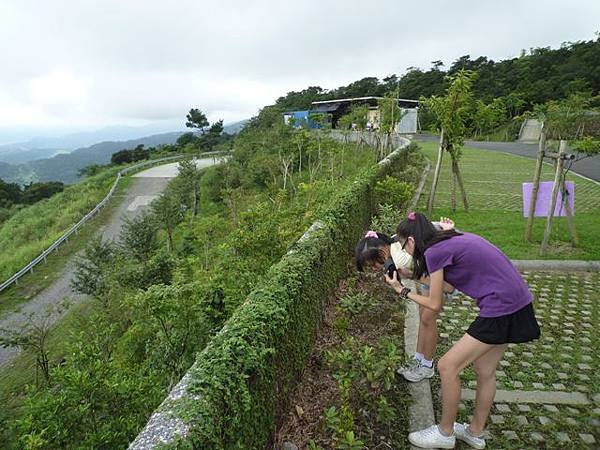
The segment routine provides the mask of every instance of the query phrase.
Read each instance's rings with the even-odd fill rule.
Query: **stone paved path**
[[[533,343],[510,345],[497,371],[498,392],[488,425],[488,448],[520,449],[524,448],[571,449],[600,448],[600,333],[598,329],[600,318],[600,273],[587,273],[535,272],[522,272],[534,294],[534,306],[542,331],[541,339]],[[460,296],[446,305],[438,320],[440,338],[438,358],[458,339],[477,314],[473,300]],[[463,397],[458,418],[467,422],[474,406],[475,373],[469,368],[463,374]],[[434,401],[439,412],[439,382],[434,381]]]

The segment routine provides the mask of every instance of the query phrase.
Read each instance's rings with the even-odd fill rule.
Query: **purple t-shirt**
[[[425,257],[428,273],[433,273],[440,269],[444,269],[444,280],[451,284],[459,290],[475,299],[480,311],[480,317],[496,317],[511,314],[523,308],[532,301],[532,295],[526,283],[507,257],[495,246],[480,236],[469,233],[462,234],[434,244],[425,251]]]

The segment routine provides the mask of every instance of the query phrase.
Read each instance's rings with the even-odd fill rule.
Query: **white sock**
[[[431,368],[433,365],[433,360],[427,360],[423,357],[420,362],[421,365],[426,367]]]
[[[414,357],[417,361],[422,362],[424,358],[424,355],[422,353],[416,352],[414,355]]]

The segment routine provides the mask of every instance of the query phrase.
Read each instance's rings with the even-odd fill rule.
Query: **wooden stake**
[[[428,216],[431,217],[433,207],[434,203],[435,194],[439,177],[441,166],[443,154],[444,130],[442,127],[440,136],[440,140],[437,159],[432,184],[431,190],[429,194],[428,205]]]
[[[531,240],[532,230],[535,210],[539,188],[541,173],[543,165],[543,160],[545,155],[546,135],[544,127],[544,123],[542,123],[542,129],[541,129],[536,167],[534,175],[532,190],[528,214],[528,218],[525,235],[525,240],[530,242]]]
[[[546,227],[543,239],[541,246],[541,254],[544,255],[546,254],[549,238],[551,233],[552,225],[552,221],[556,204],[558,191],[561,184],[562,172],[563,160],[562,156],[563,144],[566,141],[561,141],[559,153],[559,157],[556,161],[555,168],[556,166],[555,177],[551,198],[551,204],[548,213]]]

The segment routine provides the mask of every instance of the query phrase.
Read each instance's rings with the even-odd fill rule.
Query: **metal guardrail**
[[[42,261],[46,261],[47,256],[55,250],[73,234],[77,232],[82,225],[83,225],[104,207],[114,192],[122,176],[123,175],[133,170],[160,162],[184,158],[189,155],[179,155],[168,157],[151,160],[125,168],[118,172],[115,181],[110,190],[100,203],[99,203],[78,222],[52,244],[32,261],[0,285],[0,292],[14,283],[18,285],[18,280],[28,272],[33,272],[33,268]],[[205,155],[214,154],[215,152],[202,154]]]

